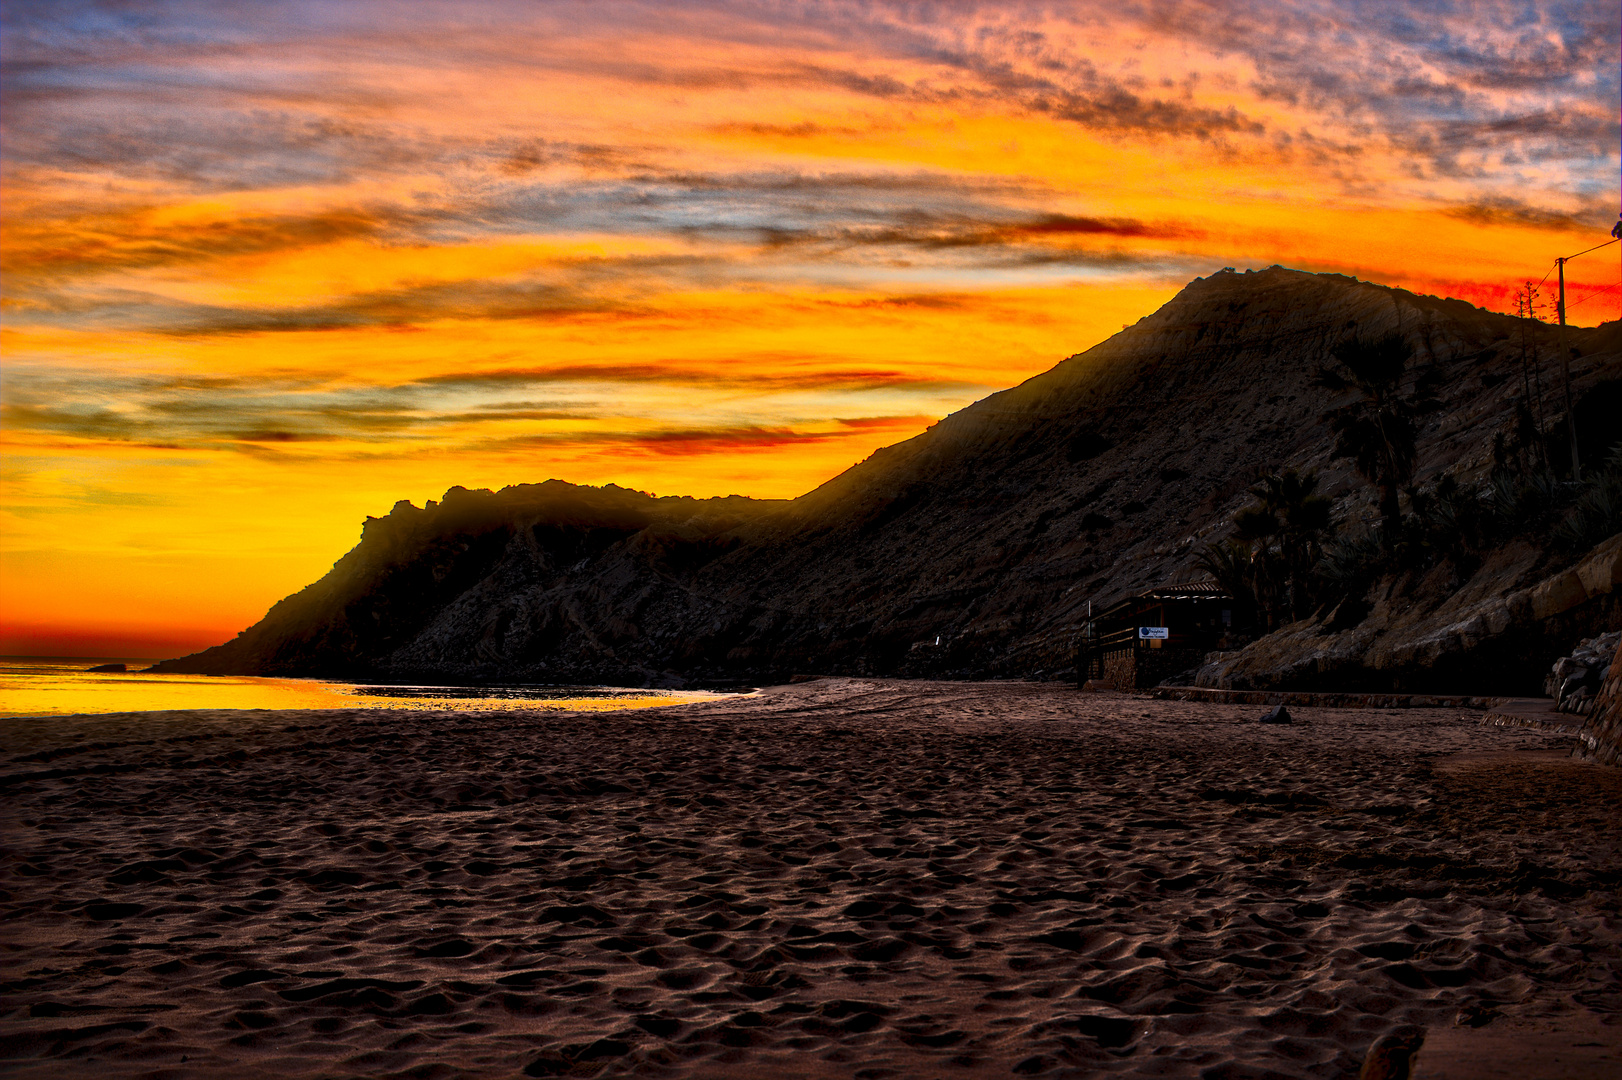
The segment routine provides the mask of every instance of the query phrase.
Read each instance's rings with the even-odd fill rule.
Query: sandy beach
[[[1480,725],[1478,712],[1299,709],[1291,726],[1257,724],[1261,708],[1082,693],[1067,685],[824,679],[714,703],[610,713],[183,712],[4,721],[0,1067],[18,1077],[467,1076],[829,1077],[1138,1076],[1241,1078],[1354,1076],[1369,1045],[1401,1024],[1426,1028],[1420,1076],[1616,1076],[1622,1056],[1622,770],[1568,761],[1569,735]]]

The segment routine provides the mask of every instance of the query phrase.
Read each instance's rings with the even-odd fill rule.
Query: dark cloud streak
[[[427,440],[443,448],[448,440],[468,446],[529,441],[592,444],[624,440],[628,445],[677,446],[700,438],[685,429],[664,429],[650,416],[651,434],[592,431],[605,415],[624,408],[619,402],[607,407],[558,388],[612,384],[765,394],[816,392],[856,395],[876,392],[963,396],[988,389],[978,384],[918,377],[899,370],[830,367],[826,357],[772,355],[741,359],[733,369],[667,365],[621,366],[574,365],[452,374],[381,386],[336,386],[317,378],[269,383],[230,379],[178,380],[86,374],[82,379],[44,368],[8,371],[0,423],[14,433],[47,434],[97,442],[185,449],[246,449],[245,443],[269,449],[279,445],[349,442],[397,447],[403,453]],[[725,438],[746,442],[766,438],[791,441],[830,437],[775,427],[743,425]],[[558,428],[514,434],[513,425],[564,425]],[[846,427],[880,424],[880,419],[841,421]],[[550,388],[557,396],[537,400],[534,388]]]
[[[801,371],[790,370],[793,365],[826,362],[824,357],[745,357],[733,362],[754,370],[739,370],[731,365],[702,368],[673,364],[623,365],[573,365],[502,369],[471,373],[450,373],[425,378],[412,385],[445,387],[536,386],[559,383],[623,383],[753,390],[757,392],[806,391],[862,392],[893,389],[944,392],[961,392],[986,389],[983,384],[948,380],[915,375],[902,370],[816,367]]]
[[[359,238],[374,238],[409,225],[409,216],[391,211],[336,208],[309,215],[245,216],[184,223],[159,221],[151,211],[59,217],[43,221],[14,224],[6,230],[5,272],[28,279],[175,265],[221,258],[296,250]]]

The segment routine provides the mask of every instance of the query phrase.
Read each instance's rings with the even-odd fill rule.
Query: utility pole
[[[1566,423],[1570,445],[1573,481],[1580,480],[1580,462],[1573,404],[1571,396],[1569,369],[1570,356],[1566,336],[1566,311],[1564,265],[1567,259],[1563,257],[1557,259],[1559,290],[1557,307],[1558,319],[1558,342],[1564,386],[1564,394],[1566,413]]]

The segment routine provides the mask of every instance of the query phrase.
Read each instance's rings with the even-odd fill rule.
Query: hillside
[[[1259,470],[1316,469],[1342,523],[1374,520],[1374,491],[1331,455],[1334,440],[1322,416],[1336,400],[1312,379],[1334,345],[1351,334],[1401,333],[1441,377],[1441,408],[1426,417],[1419,440],[1418,484],[1451,472],[1469,481],[1490,469],[1494,435],[1509,428],[1521,380],[1519,320],[1347,278],[1276,269],[1195,279],[1158,312],[1039,376],[974,404],[792,501],[654,499],[616,488],[582,489],[556,480],[489,493],[453,489],[440,504],[368,520],[360,543],[319,582],[282,602],[234,641],[158,667],[164,671],[431,679],[667,684],[779,680],[796,671],[965,676],[1058,676],[1072,665],[1076,629],[1088,610],[1160,582],[1204,576],[1194,568],[1201,547],[1225,535]],[[1477,677],[1469,661],[1395,652],[1371,667],[1343,648],[1335,674],[1340,683],[1390,684]],[[1622,374],[1622,338],[1614,325],[1572,332],[1574,392],[1598,403]],[[1561,557],[1532,547],[1451,590],[1505,595],[1559,569]],[[1311,677],[1299,657],[1321,647],[1326,629],[1294,628],[1294,644],[1222,675],[1228,682]],[[1390,592],[1371,614],[1382,637],[1416,632],[1435,603]],[[1610,597],[1536,631],[1556,638],[1616,614]],[[1551,342],[1544,340],[1544,379],[1558,375]],[[1484,672],[1507,684],[1521,677],[1489,666]],[[1441,650],[1470,653],[1479,640]]]

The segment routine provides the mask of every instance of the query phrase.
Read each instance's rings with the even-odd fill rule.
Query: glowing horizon
[[[793,497],[969,403],[1048,368],[1158,308],[1189,280],[1226,266],[1338,272],[1501,310],[1554,259],[1605,240],[1617,210],[1618,14],[1613,3],[1485,3],[1438,13],[1371,3],[942,4],[714,2],[391,5],[387,3],[12,7],[5,17],[0,454],[0,653],[21,643],[187,650],[227,638],[327,570],[394,501],[556,478],[671,494]],[[1574,322],[1617,317],[1615,250],[1569,264]]]

